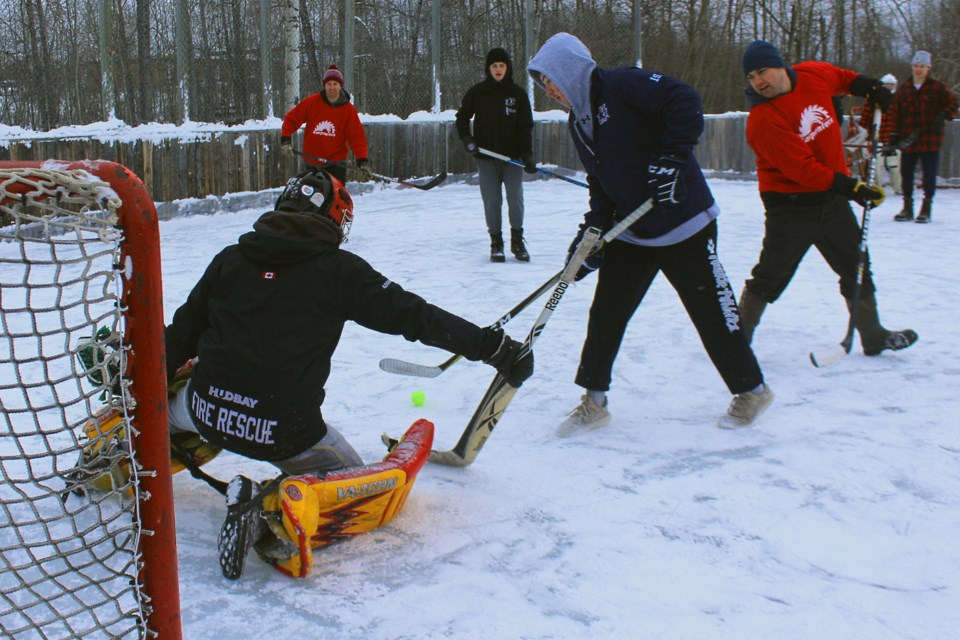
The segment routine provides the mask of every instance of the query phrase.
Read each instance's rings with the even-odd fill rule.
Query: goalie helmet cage
[[[159,244],[156,209],[141,180],[122,165],[105,161],[0,162],[0,505],[0,638],[31,638],[181,638],[179,591],[167,414]],[[99,349],[92,338],[109,327],[113,344]],[[93,367],[81,357],[84,344],[97,355]],[[111,412],[118,416],[111,421],[92,419]]]

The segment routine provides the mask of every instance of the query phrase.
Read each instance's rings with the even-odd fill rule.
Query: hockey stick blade
[[[837,345],[831,348],[825,349],[818,353],[810,352],[809,356],[812,363],[815,367],[822,368],[832,365],[839,361],[849,354],[849,350],[842,345]]]

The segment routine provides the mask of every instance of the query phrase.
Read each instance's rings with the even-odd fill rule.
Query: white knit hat
[[[880,82],[883,84],[892,84],[897,85],[897,79],[893,74],[889,74],[889,73],[880,78]]]
[[[928,66],[932,66],[932,57],[930,53],[922,50],[915,53],[911,64],[920,64]]]

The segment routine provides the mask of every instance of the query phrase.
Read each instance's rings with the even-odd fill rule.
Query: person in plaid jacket
[[[894,193],[902,195],[902,188],[900,172],[900,150],[890,148],[878,164],[877,168],[876,183],[881,185],[888,184],[893,188]],[[858,129],[863,132],[865,139],[873,140],[873,122],[875,106],[872,102],[867,101],[862,105]],[[879,80],[893,95],[897,88],[897,80],[895,76],[888,73]],[[883,121],[890,120],[889,109],[887,114],[883,114]]]
[[[893,218],[898,221],[910,221],[914,219],[913,199],[914,175],[917,164],[921,164],[923,176],[922,183],[924,196],[916,222],[927,223],[931,220],[932,203],[936,187],[940,151],[944,137],[944,120],[952,120],[958,116],[958,99],[945,84],[929,76],[932,63],[931,53],[924,51],[917,51],[912,60],[912,78],[901,85],[897,91],[888,116],[883,119],[880,137],[889,154],[902,147],[902,154],[900,167],[904,200],[903,209]]]

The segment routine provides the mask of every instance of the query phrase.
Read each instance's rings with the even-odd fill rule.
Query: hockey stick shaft
[[[851,296],[849,316],[847,331],[839,346],[818,354],[813,352],[809,354],[812,364],[817,367],[824,367],[834,364],[850,353],[855,335],[859,304],[862,292],[863,275],[866,267],[867,251],[867,241],[870,219],[870,212],[873,207],[871,202],[863,206],[861,217],[861,230],[854,288]],[[876,178],[877,166],[879,151],[878,139],[882,116],[882,112],[877,108],[874,112],[873,147],[870,159],[868,184],[873,184]]]
[[[394,183],[424,191],[429,190],[439,185],[446,179],[447,175],[445,171],[439,174],[426,183],[418,184],[373,172],[348,161],[332,161],[305,153],[297,149],[291,149],[297,154],[305,159],[320,162],[322,166],[326,165],[339,166],[357,171],[368,175],[381,181],[389,183]]]
[[[462,355],[453,355],[441,364],[436,366],[422,365],[396,359],[382,359],[379,364],[380,368],[389,373],[428,378],[433,378],[438,376],[462,358]],[[561,275],[559,271],[536,290],[493,323],[487,327],[493,329],[502,328],[515,316],[521,312],[555,285]]]
[[[541,167],[537,167],[537,172],[586,188],[590,188],[588,184],[556,173]],[[495,152],[482,148],[478,148],[479,152],[490,157],[504,161],[521,167],[525,166],[523,162]]]
[[[498,423],[517,390],[506,382],[502,375],[497,374],[480,403],[457,444],[452,450],[431,451],[430,461],[451,466],[465,467],[472,463]],[[647,201],[599,238],[593,238],[580,244],[574,255],[561,272],[554,291],[531,330],[521,352],[520,358],[531,350],[533,342],[537,339],[583,262],[592,254],[614,239],[648,212],[653,206],[652,201]]]

